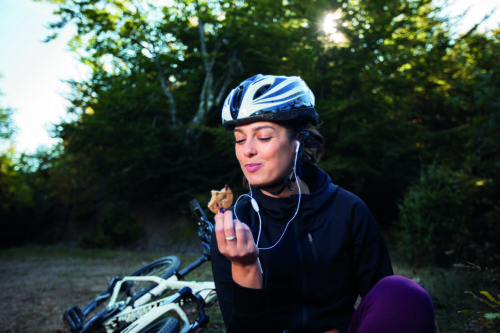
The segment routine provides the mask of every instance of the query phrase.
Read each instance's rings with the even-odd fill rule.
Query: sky
[[[56,21],[52,15],[53,5],[46,3],[36,3],[31,0],[0,0],[0,93],[0,106],[4,108],[12,108],[14,112],[13,119],[17,128],[17,133],[14,138],[16,151],[30,153],[35,152],[39,146],[51,147],[57,141],[50,137],[48,131],[52,124],[60,122],[65,116],[68,105],[67,98],[71,89],[63,80],[71,79],[84,80],[88,75],[88,71],[69,51],[67,44],[71,31],[67,30],[57,39],[48,43],[42,42],[50,33],[47,27],[48,23]]]
[[[37,3],[30,0],[0,0],[0,107],[14,109],[13,119],[18,129],[13,141],[16,152],[34,153],[38,148],[47,148],[52,146],[58,141],[50,136],[49,131],[50,127],[66,118],[66,110],[69,105],[67,98],[71,89],[64,81],[70,79],[82,81],[89,77],[88,69],[77,61],[76,57],[70,52],[67,43],[73,31],[65,29],[57,39],[47,43],[42,42],[50,33],[47,27],[48,23],[57,21],[52,12],[55,6],[48,3]],[[500,25],[500,0],[450,0],[454,5],[448,10],[452,15],[462,13],[465,9],[469,9],[466,19],[457,29],[463,31],[471,27],[482,19],[486,13],[498,7],[494,15],[480,28],[489,30]],[[0,151],[4,150],[6,145],[0,145]]]

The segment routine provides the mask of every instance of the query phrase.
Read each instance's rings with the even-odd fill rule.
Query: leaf
[[[461,314],[478,314],[478,312],[473,310],[459,310],[458,313]]]
[[[500,311],[500,309],[496,305],[489,302],[488,301],[477,296],[472,292],[468,291],[465,291],[464,293],[472,295],[474,298],[483,303],[496,310],[496,311]],[[499,303],[486,291],[481,291],[480,293],[487,297],[492,301],[497,304]]]
[[[500,305],[500,302],[494,299],[494,298],[489,292],[485,291],[481,291],[480,293],[485,296],[491,301],[496,303]]]
[[[484,316],[486,319],[492,320],[496,319],[500,319],[500,313],[488,313],[484,314]]]

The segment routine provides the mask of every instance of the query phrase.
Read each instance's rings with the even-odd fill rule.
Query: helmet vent
[[[244,86],[242,85],[240,85],[237,90],[232,100],[231,105],[232,106],[230,112],[233,119],[237,119],[238,118],[238,114],[241,106],[242,98],[242,92],[243,94]]]
[[[271,86],[271,84],[266,84],[268,85],[264,85],[258,89],[255,93],[253,97],[253,101],[254,100],[258,98],[268,90]]]

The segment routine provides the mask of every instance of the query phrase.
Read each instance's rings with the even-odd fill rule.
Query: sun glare
[[[341,22],[342,14],[341,10],[337,10],[333,12],[329,12],[324,16],[322,24],[322,29],[327,41],[331,43],[345,43],[346,39],[343,33],[338,30],[338,26],[343,23]]]
[[[341,12],[338,10],[334,12],[330,12],[325,15],[322,26],[323,30],[326,34],[333,34],[337,32],[338,32],[337,27],[337,26],[341,17]]]

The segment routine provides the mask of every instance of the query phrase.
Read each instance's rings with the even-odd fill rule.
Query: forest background
[[[220,110],[225,97],[240,81],[259,73],[301,76],[315,93],[321,131],[326,141],[325,155],[320,165],[336,183],[361,197],[369,206],[397,254],[414,265],[448,265],[466,261],[482,267],[497,267],[500,261],[500,127],[500,29],[481,33],[474,27],[460,35],[451,33],[452,21],[439,15],[440,9],[431,0],[243,1],[205,1],[51,0],[59,5],[48,42],[69,24],[78,28],[69,46],[92,71],[89,80],[67,82],[72,88],[70,119],[53,126],[53,135],[62,142],[50,150],[17,156],[13,150],[0,152],[0,246],[9,247],[30,243],[53,244],[64,242],[87,248],[146,247],[146,214],[152,212],[166,224],[177,224],[186,219],[188,201],[195,197],[201,204],[208,202],[210,191],[228,184],[238,194],[245,193],[234,151],[234,137],[220,126]],[[11,107],[0,108],[0,139],[8,141],[12,134]],[[332,24],[322,27],[327,12]]]

